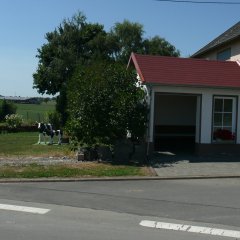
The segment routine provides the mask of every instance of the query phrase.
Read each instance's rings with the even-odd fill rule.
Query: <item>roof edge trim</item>
[[[138,74],[139,75],[142,82],[145,82],[145,80],[140,68],[136,57],[136,54],[132,52],[128,63],[127,68],[130,66],[131,62],[133,63]]]

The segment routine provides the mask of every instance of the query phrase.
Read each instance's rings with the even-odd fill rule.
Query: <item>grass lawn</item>
[[[129,166],[121,166],[108,164],[89,162],[84,163],[69,164],[51,165],[42,165],[32,164],[20,166],[8,166],[8,165],[0,167],[0,178],[40,178],[61,177],[61,178],[68,177],[108,177],[131,176],[149,176],[149,172],[147,168],[143,167]]]
[[[148,168],[144,167],[123,165],[116,165],[107,163],[87,162],[78,162],[74,163],[58,164],[53,165],[27,164],[14,166],[6,164],[0,167],[0,178],[39,178],[62,177],[60,178],[69,177],[105,177],[128,176],[149,176],[151,173]],[[60,145],[62,146],[54,145],[37,145],[38,137],[38,133],[24,132],[26,133],[18,133],[0,134],[0,158],[15,157],[13,158],[36,157],[53,157],[70,156],[75,157],[73,152],[70,151],[68,145]]]
[[[37,143],[38,139],[38,132],[24,132],[22,133],[16,133],[0,134],[0,156],[4,157],[8,157],[12,156],[17,157],[32,156],[47,157],[51,156],[54,157],[68,156],[72,154],[70,150],[68,145],[33,145]]]
[[[16,104],[17,108],[17,114],[22,115],[25,122],[45,121],[44,120],[45,118],[47,113],[49,112],[53,112],[55,109],[56,102],[54,101],[50,101],[46,103],[44,102],[40,104]]]

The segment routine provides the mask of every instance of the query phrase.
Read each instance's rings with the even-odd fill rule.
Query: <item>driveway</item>
[[[240,159],[235,156],[221,155],[205,156],[198,156],[191,154],[184,153],[162,152],[155,152],[151,160],[151,165],[159,177],[173,178],[194,177],[240,177]]]

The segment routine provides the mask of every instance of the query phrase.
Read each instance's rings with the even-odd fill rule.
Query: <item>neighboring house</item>
[[[147,92],[149,107],[150,111],[147,140],[149,148],[147,149],[168,151],[176,146],[185,147],[189,150],[196,151],[200,153],[228,152],[240,154],[240,66],[237,62],[225,61],[214,61],[199,59],[167,57],[133,54],[130,57],[128,68],[132,66],[135,68],[140,82]]]
[[[240,60],[240,22],[239,22],[233,26],[215,39],[208,44],[192,55],[192,58],[202,58],[210,60],[229,60],[233,61]]]

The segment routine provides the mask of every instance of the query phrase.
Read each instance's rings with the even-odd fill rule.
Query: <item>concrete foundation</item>
[[[195,147],[195,153],[198,155],[226,155],[233,156],[231,155],[238,156],[240,160],[240,144],[196,144]]]

